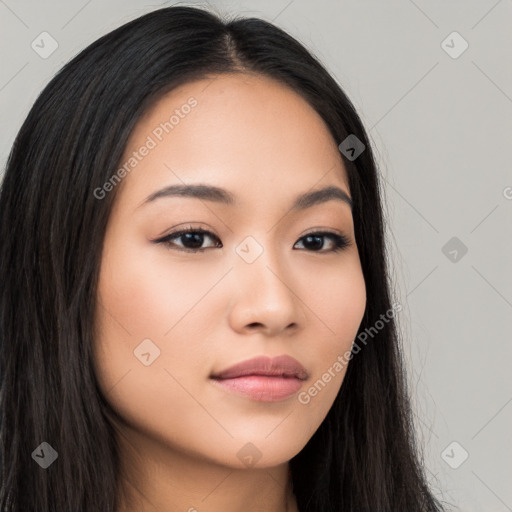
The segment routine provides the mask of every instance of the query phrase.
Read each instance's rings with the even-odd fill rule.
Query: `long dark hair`
[[[130,133],[145,110],[168,91],[194,80],[222,73],[249,71],[275,78],[300,94],[323,118],[337,144],[353,133],[366,147],[356,161],[343,155],[353,202],[355,234],[367,289],[367,306],[359,332],[367,331],[391,306],[389,277],[385,259],[384,220],[378,172],[371,146],[358,114],[341,88],[312,54],[285,32],[264,20],[235,17],[228,21],[206,10],[178,5],[157,10],[125,24],[97,40],[66,64],[43,90],[22,125],[9,156],[0,194],[0,322],[1,478],[0,509],[5,512],[115,512],[119,465],[117,435],[108,419],[111,411],[97,384],[92,359],[97,282],[103,239],[116,189],[100,200],[92,193],[116,172]],[[301,512],[358,511],[443,511],[428,486],[414,432],[397,327],[392,317],[350,362],[341,389],[328,415],[303,450],[290,461],[293,489]],[[33,452],[45,441],[58,452],[58,461],[45,470],[33,461]]]

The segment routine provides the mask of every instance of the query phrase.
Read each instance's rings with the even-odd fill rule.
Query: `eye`
[[[223,247],[218,237],[209,231],[188,226],[188,227],[169,234],[162,238],[154,241],[154,243],[162,244],[168,248],[181,251],[194,253],[199,252],[203,252],[209,247],[202,247],[206,237],[218,241],[217,245],[212,248],[219,248]],[[313,232],[301,237],[297,243],[303,243],[310,252],[338,252],[347,247],[351,244],[350,239],[344,235],[326,231]],[[326,250],[319,250],[324,248],[324,238],[331,239],[331,248]],[[181,240],[182,244],[176,244],[173,240]]]
[[[306,246],[309,246],[310,250],[314,252],[338,252],[350,245],[350,239],[344,235],[326,231],[322,231],[320,232],[312,232],[298,240],[300,241],[304,239]],[[331,249],[323,251],[319,251],[318,248],[323,249],[324,245],[323,238],[327,238],[331,240]]]
[[[221,244],[216,247],[222,247],[222,244],[218,238],[212,233],[206,230],[191,227],[187,227],[178,231],[171,233],[160,239],[153,241],[156,243],[160,243],[166,246],[170,249],[174,249],[187,252],[202,252],[206,249],[202,247],[205,236],[211,238],[216,239]],[[175,239],[182,239],[183,244],[182,247],[171,241]]]

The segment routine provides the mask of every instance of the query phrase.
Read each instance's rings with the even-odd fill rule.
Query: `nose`
[[[264,251],[254,262],[249,263],[241,258],[236,261],[231,277],[233,284],[234,292],[231,299],[231,307],[229,313],[229,320],[232,328],[239,333],[250,333],[259,331],[268,336],[273,336],[281,334],[288,335],[300,328],[304,317],[303,304],[294,289],[294,279],[290,268],[286,272],[284,262],[279,262],[276,256],[271,256],[269,249]]]

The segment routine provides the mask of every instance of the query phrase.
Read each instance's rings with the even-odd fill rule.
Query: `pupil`
[[[321,237],[317,236],[307,236],[305,240],[305,245],[309,245],[309,243],[313,240],[315,240],[320,243],[314,244],[313,242],[312,246],[312,248],[310,244],[310,248],[314,249],[316,248],[321,249],[323,245],[323,242]]]
[[[185,236],[185,240],[189,242],[192,242],[192,247],[188,246],[188,248],[199,248],[201,247],[203,242],[202,237],[202,235],[198,233],[187,233],[183,236]]]

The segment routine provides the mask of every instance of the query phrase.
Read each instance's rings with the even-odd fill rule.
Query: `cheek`
[[[311,319],[310,323],[316,325],[315,329],[323,341],[321,351],[324,356],[332,355],[333,350],[337,353],[341,350],[345,351],[347,346],[350,347],[356,335],[364,314],[366,306],[366,287],[359,259],[351,255],[341,262],[338,270],[332,268],[321,269],[315,274],[314,281],[309,280],[305,282],[302,294],[311,314]]]
[[[337,276],[334,274],[317,288],[313,303],[318,310],[320,315],[324,320],[328,332],[341,341],[355,336],[363,316],[366,305],[366,294],[364,278],[359,268],[349,269]]]
[[[108,324],[117,323],[111,326],[125,336],[129,333],[130,338],[148,338],[167,339],[175,326],[184,318],[195,314],[195,305],[213,285],[218,278],[211,273],[196,271],[192,273],[179,260],[172,260],[165,247],[152,244],[146,241],[122,245],[112,239],[112,249],[105,252],[99,280],[99,297],[110,317],[106,319]]]
[[[211,273],[200,279],[197,273],[186,273],[177,265],[171,265],[164,249],[124,244],[110,237],[111,247],[105,247],[98,283],[99,304],[96,310],[96,337],[94,347],[94,358],[98,382],[108,402],[125,421],[153,435],[187,437],[202,422],[204,411],[198,407],[192,411],[195,404],[186,390],[192,387],[191,375],[199,380],[205,371],[203,348],[198,341],[206,336],[205,327],[213,324],[208,315],[219,316],[209,309],[215,301],[198,301],[219,278]],[[187,412],[190,417],[186,422],[175,411]],[[149,352],[149,357],[150,364],[144,365],[144,356]],[[193,315],[200,315],[201,321],[195,320]]]
[[[330,271],[328,277],[317,274],[314,286],[310,286],[306,302],[311,311],[310,331],[315,333],[309,340],[304,358],[312,362],[311,377],[302,395],[298,397],[299,402],[308,408],[310,414],[320,420],[326,415],[341,387],[350,359],[350,351],[363,317],[366,306],[366,289],[364,279],[358,258],[345,261],[339,272]]]
[[[170,373],[181,382],[189,381],[191,372],[200,374],[206,371],[200,364],[204,359],[204,348],[200,340],[208,340],[208,330],[220,316],[220,302],[214,298],[216,290],[211,290],[219,279],[218,274],[206,270],[184,271],[185,267],[176,260],[170,265],[170,256],[164,247],[156,247],[148,242],[121,243],[128,236],[110,236],[103,255],[98,284],[99,303],[96,310],[97,337],[95,341],[95,359],[103,391],[112,388],[124,375],[128,375],[119,389],[128,386],[129,382],[145,382],[145,388],[154,387],[156,395],[169,388]],[[140,386],[129,393],[131,403],[144,402],[145,398],[137,394]],[[152,362],[149,366],[144,366],[144,357]]]

